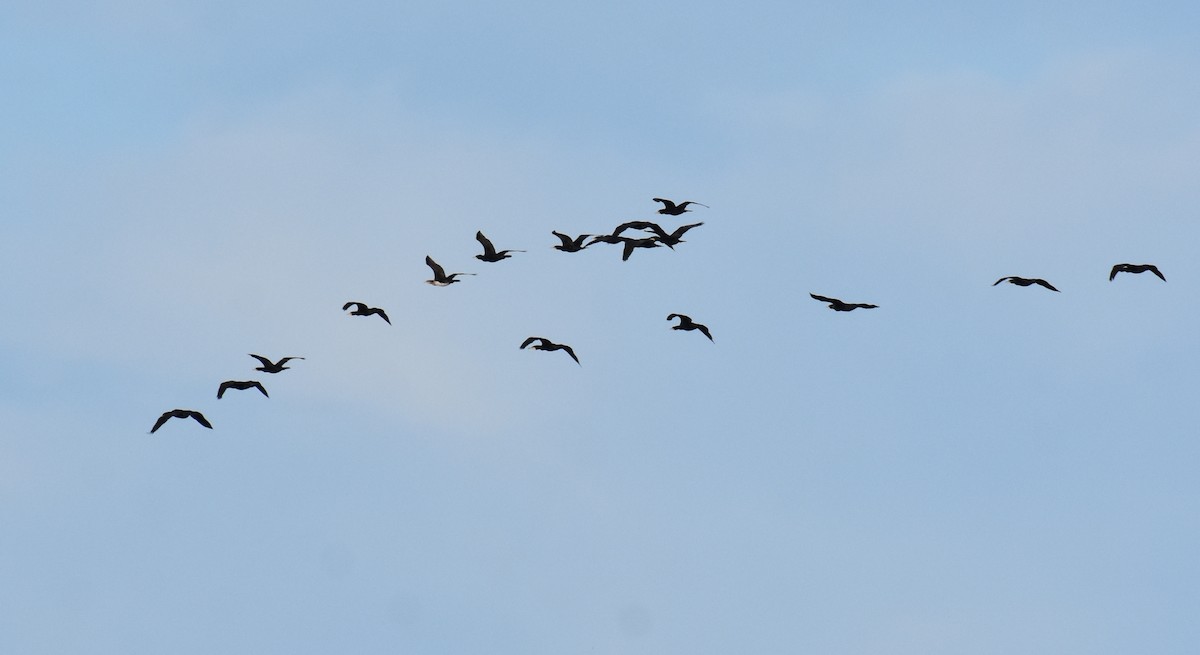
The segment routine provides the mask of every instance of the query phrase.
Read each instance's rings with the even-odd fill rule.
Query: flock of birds
[[[684,241],[683,236],[690,230],[702,226],[703,222],[683,225],[670,232],[652,221],[631,221],[619,225],[609,234],[584,234],[574,237],[555,231],[551,233],[562,242],[552,248],[569,253],[578,252],[598,243],[623,246],[622,260],[627,261],[635,250],[665,246],[671,249]],[[521,343],[520,348],[551,352],[561,350],[581,366],[579,359],[571,345],[556,343],[545,337],[530,336]],[[154,433],[170,419],[193,419],[205,428],[212,429],[210,421],[199,411],[188,409],[175,409],[162,413],[149,432]],[[498,250],[481,231],[477,231],[476,236],[484,251],[474,257],[484,262],[495,263],[511,257],[511,253],[526,251],[513,249]],[[447,274],[442,266],[427,255],[424,261],[432,271],[432,278],[426,281],[430,285],[444,287],[461,281],[458,277],[476,274],[459,272]],[[681,331],[698,331],[713,343],[713,335],[708,327],[683,314],[672,313],[667,316],[668,321],[679,320],[671,329]],[[264,386],[257,380],[227,380],[219,384],[216,398],[221,399],[227,391],[256,389],[265,397],[270,397]],[[846,302],[836,298],[810,293],[810,297],[839,312],[878,308],[875,304]],[[378,316],[390,325],[391,321],[384,310],[359,301],[348,301],[341,308],[353,316]],[[1155,265],[1122,263],[1112,266],[1109,277],[1110,282],[1120,273],[1139,274],[1149,271],[1165,282],[1166,278]],[[284,357],[274,362],[261,355],[249,354],[261,363],[255,370],[270,374],[276,374],[289,369],[287,362],[305,358],[292,356]],[[677,203],[665,198],[652,198],[664,206],[657,213],[669,216],[678,216],[691,211],[689,205],[708,206],[692,201]],[[1044,279],[1006,276],[994,281],[992,287],[1005,282],[1022,287],[1037,285],[1054,292],[1060,291]],[[623,236],[629,230],[641,231],[641,237]]]

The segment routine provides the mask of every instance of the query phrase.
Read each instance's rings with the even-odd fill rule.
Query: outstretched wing
[[[577,364],[581,365],[581,364],[573,349],[567,345],[561,345],[560,348],[565,351],[566,351],[569,356],[576,361]]]
[[[629,229],[640,230],[652,230],[662,235],[662,228],[655,223],[648,221],[631,221],[619,225],[612,233],[613,236],[618,236],[624,231]]]
[[[155,423],[150,432],[152,434],[156,431],[168,420],[172,417],[172,412],[169,411],[162,414]]]
[[[436,262],[429,256],[427,255],[425,262],[432,270],[435,280],[444,280],[446,276],[443,267]]]
[[[232,381],[225,381],[220,384],[217,395],[217,399],[221,399],[226,390],[234,385]]]
[[[1118,273],[1122,271],[1124,265],[1118,264],[1113,266],[1110,272],[1109,280],[1112,281]]]
[[[487,257],[493,257],[496,255],[496,251],[491,241],[486,237],[485,237],[481,231],[477,231],[476,238],[482,245],[484,249],[484,255]]]
[[[704,224],[703,222],[699,222],[695,224],[684,225],[677,228],[670,236],[671,239],[677,240],[681,238],[687,231],[693,228],[700,226]]]
[[[993,284],[994,287],[1002,282],[1012,279],[1016,279],[1012,276],[1007,276],[1001,278],[994,283]]]
[[[384,310],[380,308],[376,308],[372,311],[377,314],[390,325],[391,324],[390,320]]]
[[[652,201],[656,202],[663,203],[664,207],[663,209],[668,211],[676,209],[676,204],[672,201],[667,199],[659,198],[652,198]]]
[[[672,313],[668,315],[666,320],[670,321],[676,318],[680,318],[681,324],[685,323],[690,320],[686,315]]]
[[[841,301],[837,299],[822,296],[810,293],[810,297],[814,299],[822,302],[831,303],[840,303]]]
[[[539,341],[542,343],[539,345],[545,345],[551,342],[547,339],[540,337],[529,337],[521,344],[520,349],[524,349],[534,342]]]
[[[260,382],[256,381],[252,381],[247,388],[257,388],[264,396],[269,398],[269,394]]]
[[[562,243],[562,247],[567,248],[572,247],[576,243],[567,235],[556,231],[552,231],[552,234],[559,238]]]
[[[294,359],[301,360],[306,359],[303,357],[294,357],[291,356],[282,358],[278,361],[278,365],[281,366],[287,362]]]
[[[265,367],[271,367],[275,365],[268,359],[260,355],[254,354],[250,354],[248,355],[256,359]],[[280,363],[282,364],[282,360]]]
[[[707,326],[700,324],[696,324],[696,328],[704,334],[710,341],[714,341],[712,336]]]
[[[1032,282],[1052,291],[1058,292],[1058,290],[1045,280],[1041,279],[1036,279]]]
[[[1149,270],[1163,281],[1166,282],[1165,277],[1159,270],[1155,265],[1148,265],[1148,270]]]
[[[367,309],[367,305],[361,302],[353,301],[345,303],[342,309],[344,311],[348,309],[353,306],[356,306],[354,311],[363,311]]]
[[[707,208],[708,206],[701,203],[696,202],[692,201],[686,201],[679,204],[678,207],[680,209],[685,209],[688,205],[693,204]]]
[[[852,306],[855,308],[867,308],[865,309],[873,308],[877,308],[878,306],[873,304],[857,303]]]
[[[208,429],[212,429],[212,425],[200,412],[196,411],[190,411],[188,414],[189,417],[193,418],[203,426]]]

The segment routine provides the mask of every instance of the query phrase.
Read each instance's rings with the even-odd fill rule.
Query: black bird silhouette
[[[680,330],[689,331],[698,330],[702,332],[710,341],[714,341],[712,336],[707,326],[695,322],[689,316],[680,314],[673,313],[668,315],[667,320],[669,321],[676,318],[680,319],[680,323],[676,326],[672,326],[671,330]]]
[[[835,298],[826,297],[810,293],[811,297],[819,301],[829,303],[829,308],[838,311],[852,311],[859,308],[867,309],[879,307],[873,304],[855,303],[847,303]]]
[[[655,223],[648,221],[631,221],[622,224],[616,227],[611,234],[614,237],[620,236],[622,232],[630,229],[637,230],[650,230],[662,233],[662,228]]]
[[[690,229],[703,225],[703,221],[698,223],[680,226],[671,234],[667,234],[664,229],[656,224],[652,224],[652,230],[658,235],[659,239],[663,244],[672,249],[679,243],[683,242],[682,236]]]
[[[694,204],[704,207],[708,206],[692,201],[687,201],[677,204],[668,199],[658,198],[653,198],[652,201],[661,203],[665,206],[657,211],[659,214],[670,215],[680,215],[691,210],[687,209],[687,205]]]
[[[509,252],[526,252],[522,250],[507,250],[497,251],[491,242],[481,231],[477,231],[476,238],[482,245],[484,249],[484,254],[474,256],[479,260],[487,262],[497,262],[510,257]]]
[[[554,343],[547,339],[542,337],[529,337],[521,344],[520,349],[524,349],[537,340],[541,343],[531,346],[536,350],[550,351],[559,350],[564,350],[571,358],[575,360],[577,364],[581,365],[580,361],[571,347],[567,345]]]
[[[1015,285],[1025,287],[1036,284],[1056,292],[1060,291],[1054,287],[1044,279],[1040,279],[1024,278],[1016,276],[1007,276],[999,279],[992,285],[995,286],[1006,281]]]
[[[390,325],[390,320],[384,310],[380,308],[372,308],[361,302],[353,301],[344,304],[343,309],[344,311],[355,305],[355,310],[350,312],[351,315],[362,316],[378,315]]]
[[[257,388],[264,396],[269,397],[269,395],[259,381],[237,381],[229,380],[221,383],[218,390],[217,398],[221,399],[226,390],[231,388],[238,390],[244,390],[252,388]]]
[[[290,369],[290,367],[285,366],[286,362],[295,359],[303,360],[305,357],[284,357],[274,364],[268,359],[262,356],[255,354],[248,354],[252,357],[261,362],[262,366],[254,368],[256,370],[268,373],[278,373],[284,370]]]
[[[573,239],[567,235],[553,230],[552,234],[556,236],[562,241],[562,245],[553,246],[554,248],[564,252],[577,252],[587,247],[583,242],[584,239],[593,235],[587,234],[583,234]]]
[[[472,273],[455,273],[446,275],[442,266],[435,262],[431,257],[427,256],[425,262],[432,270],[434,278],[425,282],[435,286],[445,286],[462,281],[455,278],[460,275],[476,275]]]
[[[624,245],[622,260],[627,261],[635,248],[652,248],[660,246],[659,238],[655,236],[642,239],[638,239],[622,238]]]
[[[1149,271],[1164,281],[1166,281],[1164,276],[1155,265],[1149,264],[1143,264],[1137,265],[1125,263],[1114,265],[1111,270],[1109,280],[1112,281],[1119,272],[1139,274],[1144,272]]]
[[[205,428],[212,429],[210,422],[198,411],[181,409],[176,409],[163,413],[155,423],[150,432],[152,434],[156,431],[168,420],[172,418],[193,418]]]

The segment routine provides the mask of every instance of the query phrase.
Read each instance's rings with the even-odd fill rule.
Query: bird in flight
[[[1112,281],[1118,273],[1122,272],[1138,274],[1149,271],[1164,281],[1166,281],[1164,276],[1155,265],[1149,264],[1143,264],[1137,265],[1125,263],[1114,265],[1111,270],[1109,280]]]
[[[260,382],[256,381],[237,381],[229,380],[221,383],[218,390],[217,398],[221,399],[226,390],[230,389],[243,390],[254,388],[258,389],[264,396],[269,397],[269,395]]]
[[[678,325],[672,326],[671,330],[682,330],[687,331],[700,330],[710,341],[714,340],[707,326],[695,322],[689,316],[680,314],[673,313],[668,315],[667,320],[669,321],[677,318],[681,321]]]
[[[531,346],[536,350],[548,351],[563,350],[580,365],[580,361],[571,347],[567,345],[554,343],[547,339],[542,337],[529,337],[521,344],[520,349],[524,349],[537,340],[541,343]]]
[[[212,429],[211,423],[198,411],[181,409],[176,409],[163,413],[155,423],[150,432],[152,434],[171,418],[193,418],[205,428]]]
[[[621,237],[624,244],[622,261],[627,261],[635,248],[652,248],[660,246],[659,238],[656,236],[640,239],[634,239]]]
[[[260,355],[254,354],[248,354],[252,357],[261,362],[262,366],[256,367],[255,370],[273,374],[278,373],[284,370],[290,369],[290,367],[285,366],[286,362],[295,359],[303,360],[305,357],[284,357],[277,362],[273,363],[268,359]]]
[[[353,301],[344,304],[343,311],[355,306],[354,310],[350,312],[351,315],[362,316],[378,315],[390,325],[390,320],[384,310],[380,308],[372,308],[361,302]]]
[[[583,234],[573,239],[567,235],[553,230],[552,234],[559,238],[563,244],[552,247],[564,252],[577,252],[587,247],[583,242],[584,239],[593,235]]]
[[[1015,285],[1025,287],[1036,284],[1052,291],[1058,292],[1059,290],[1043,279],[1024,278],[1016,276],[1007,276],[999,279],[992,285],[995,286],[1006,281]]]
[[[497,262],[510,257],[509,252],[526,252],[522,250],[508,250],[496,251],[492,243],[481,231],[477,231],[476,238],[482,245],[484,249],[483,254],[474,256],[479,260],[487,262]]]
[[[429,284],[436,286],[446,286],[461,281],[455,278],[460,275],[476,275],[472,273],[454,273],[446,275],[443,267],[427,256],[425,260],[426,264],[431,268],[434,276],[433,279],[425,281]]]
[[[659,214],[676,216],[692,210],[687,209],[688,205],[695,204],[706,208],[709,206],[693,201],[687,201],[677,204],[668,199],[658,198],[653,198],[652,201],[661,203],[665,206],[657,211]]]
[[[855,303],[847,303],[835,298],[826,297],[810,293],[811,298],[819,301],[829,303],[829,308],[838,311],[842,311],[846,312],[861,308],[865,309],[876,308],[879,306],[873,304]]]
[[[658,236],[661,243],[672,249],[679,243],[683,242],[682,236],[690,229],[703,225],[703,221],[698,223],[680,226],[671,234],[667,234],[664,229],[656,224],[652,224],[652,229]]]

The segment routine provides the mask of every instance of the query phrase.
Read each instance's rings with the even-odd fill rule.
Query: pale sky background
[[[1196,418],[1200,323],[1200,5],[1190,2],[635,3],[241,2],[18,2],[0,5],[0,300],[0,653],[835,654],[1195,654],[1200,643],[1200,432]],[[666,227],[704,220],[676,250],[639,251],[624,264],[616,246],[560,254],[550,231],[602,233],[627,220],[661,220]],[[428,287],[427,253],[451,270],[479,273],[449,288]],[[477,261],[476,229],[520,254],[494,265]],[[516,348],[530,334],[572,344],[582,360]],[[158,414],[177,407],[203,410],[215,429],[175,420],[148,436]],[[249,354],[306,356],[279,376],[256,373]],[[1106,278],[1115,262],[1157,263],[1169,282],[1147,275]],[[653,196],[707,203],[684,217],[658,217]],[[710,325],[716,341],[668,329],[671,311]],[[881,308],[836,314],[806,296],[811,291]],[[394,325],[341,313],[348,299],[386,308]],[[1062,293],[991,283],[1007,274],[1048,278]],[[272,398],[250,391],[214,396],[222,380],[261,379]]]

